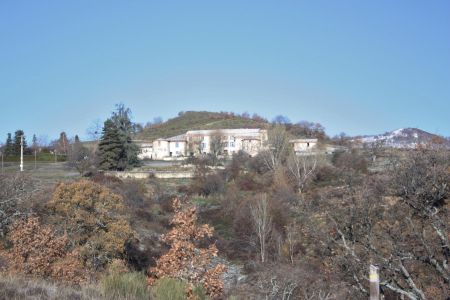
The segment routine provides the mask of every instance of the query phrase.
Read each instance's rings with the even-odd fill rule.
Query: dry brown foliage
[[[29,217],[26,221],[22,220],[15,223],[8,237],[12,244],[12,248],[8,250],[2,250],[0,254],[8,261],[4,271],[8,271],[43,277],[50,277],[57,280],[79,284],[88,280],[90,273],[83,265],[79,248],[67,253],[68,239],[66,234],[62,236],[57,236],[53,228],[47,225],[42,225],[36,217]]]
[[[177,198],[173,202],[175,214],[171,222],[173,228],[166,234],[162,236],[162,240],[170,245],[170,250],[158,259],[156,267],[150,268],[149,272],[152,274],[148,281],[151,286],[157,278],[170,277],[185,280],[190,283],[190,289],[187,291],[188,297],[192,297],[192,286],[200,284],[205,288],[207,294],[212,297],[216,298],[222,295],[224,287],[221,277],[226,268],[221,263],[213,267],[211,263],[212,258],[216,256],[218,251],[215,245],[211,244],[208,248],[199,248],[194,244],[213,236],[213,228],[206,224],[202,225],[197,225],[197,215],[195,207],[181,208],[181,203]]]
[[[133,236],[133,231],[125,215],[125,208],[123,198],[105,187],[88,180],[82,180],[72,183],[62,183],[57,186],[48,205],[49,209],[55,213],[53,222],[62,224],[70,239],[73,244],[80,247],[80,255],[83,257],[87,264],[95,268],[102,267],[114,258],[123,256],[125,242]]]
[[[58,260],[53,264],[52,268],[52,272],[51,276],[56,279],[77,284],[80,284],[87,281],[91,275],[91,272],[84,267],[82,262],[82,258],[80,253],[80,249],[76,249],[66,254],[63,258]]]
[[[52,275],[53,269],[53,264],[59,259],[65,256],[65,248],[68,240],[66,235],[58,237],[49,226],[41,225],[37,218],[32,217],[25,221],[18,221],[15,225],[9,236],[13,246],[9,253],[10,263],[10,268],[23,273],[37,275],[46,277]]]

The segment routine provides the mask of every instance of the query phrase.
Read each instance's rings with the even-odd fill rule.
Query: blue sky
[[[1,0],[0,7],[0,141],[5,140],[6,134],[20,128],[30,137],[34,133],[54,138],[62,131],[83,136],[93,120],[107,118],[116,103],[123,102],[133,110],[134,121],[146,123],[158,115],[165,119],[176,116],[179,111],[194,110],[255,112],[270,119],[281,113],[294,121],[307,120],[322,123],[330,136],[343,131],[351,135],[379,133],[402,127],[416,127],[450,137],[450,1],[241,1],[82,1],[35,1]]]

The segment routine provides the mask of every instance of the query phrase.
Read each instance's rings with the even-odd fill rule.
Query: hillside
[[[367,145],[378,143],[382,143],[385,147],[400,148],[414,148],[419,145],[430,144],[444,144],[450,147],[450,142],[439,136],[416,128],[401,128],[393,131],[378,135],[366,136],[360,137],[353,139]]]
[[[181,112],[177,117],[170,119],[165,122],[147,127],[144,128],[142,132],[137,135],[136,139],[144,139],[153,140],[158,138],[175,136],[184,133],[189,130],[212,129],[221,129],[225,128],[229,129],[240,128],[266,128],[269,123],[265,119],[258,117],[251,118],[229,113],[222,113],[201,111],[199,112],[193,111]]]

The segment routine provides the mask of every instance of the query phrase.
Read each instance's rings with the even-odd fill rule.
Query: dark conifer
[[[23,149],[26,150],[27,146],[26,140],[24,135],[24,131],[22,130],[17,130],[15,133],[14,139],[13,150],[13,155],[20,155],[21,151],[21,136],[23,136]]]
[[[119,163],[124,156],[124,148],[119,135],[119,131],[116,125],[109,119],[105,121],[100,141],[98,150],[99,162],[99,169],[104,170],[122,170],[125,168],[119,165]]]
[[[6,143],[4,149],[4,155],[6,156],[10,156],[14,155],[14,152],[12,138],[11,133],[8,133]]]

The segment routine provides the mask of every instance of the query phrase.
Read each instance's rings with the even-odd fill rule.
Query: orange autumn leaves
[[[51,277],[55,279],[79,283],[87,280],[87,274],[83,271],[83,266],[81,262],[78,250],[68,251],[67,248],[69,240],[66,234],[62,236],[58,236],[50,226],[40,224],[39,219],[35,217],[31,217],[26,220],[22,220],[15,223],[14,227],[9,236],[9,238],[12,243],[12,248],[4,254],[8,261],[8,270],[25,274],[43,277]]]
[[[175,199],[173,203],[175,214],[171,222],[173,228],[166,234],[162,236],[162,240],[170,245],[170,250],[158,259],[156,267],[149,268],[150,276],[148,281],[151,286],[157,279],[165,277],[177,278],[189,282],[189,287],[187,294],[188,298],[192,298],[192,290],[194,285],[202,285],[208,295],[214,298],[218,297],[223,294],[224,285],[221,277],[225,270],[225,266],[221,264],[211,265],[212,259],[216,256],[218,251],[215,245],[213,244],[206,248],[200,248],[196,246],[196,243],[213,236],[213,228],[206,224],[202,225],[197,225],[197,215],[195,207],[189,207],[182,209],[180,200]]]
[[[46,222],[55,226],[41,224],[37,217],[29,217],[14,224],[11,228],[8,238],[12,245],[11,249],[3,252],[8,261],[8,269],[15,272],[76,282],[84,281],[92,272],[103,268],[115,258],[124,258],[124,244],[134,233],[126,217],[123,198],[106,187],[87,180],[81,180],[70,183],[62,183],[57,186],[47,206],[51,213]],[[60,232],[58,236],[56,228]]]
[[[61,183],[56,188],[46,206],[51,213],[44,221],[45,225],[36,217],[30,216],[15,223],[11,228],[8,236],[11,246],[8,250],[1,251],[0,255],[6,258],[8,271],[78,283],[88,281],[98,271],[104,270],[114,259],[123,259],[126,255],[124,249],[125,242],[135,234],[128,221],[123,198],[106,187],[88,180],[81,180],[71,183]],[[192,206],[182,208],[180,200],[175,199],[173,203],[175,213],[171,222],[172,229],[161,237],[170,247],[169,251],[158,259],[155,266],[148,269],[148,282],[151,286],[158,278],[169,277],[188,282],[186,293],[189,299],[194,299],[194,288],[202,286],[205,292],[212,298],[220,297],[224,291],[222,276],[225,271],[225,266],[214,261],[218,251],[214,243],[202,248],[213,236],[214,229],[207,224],[199,225],[196,208]]]

